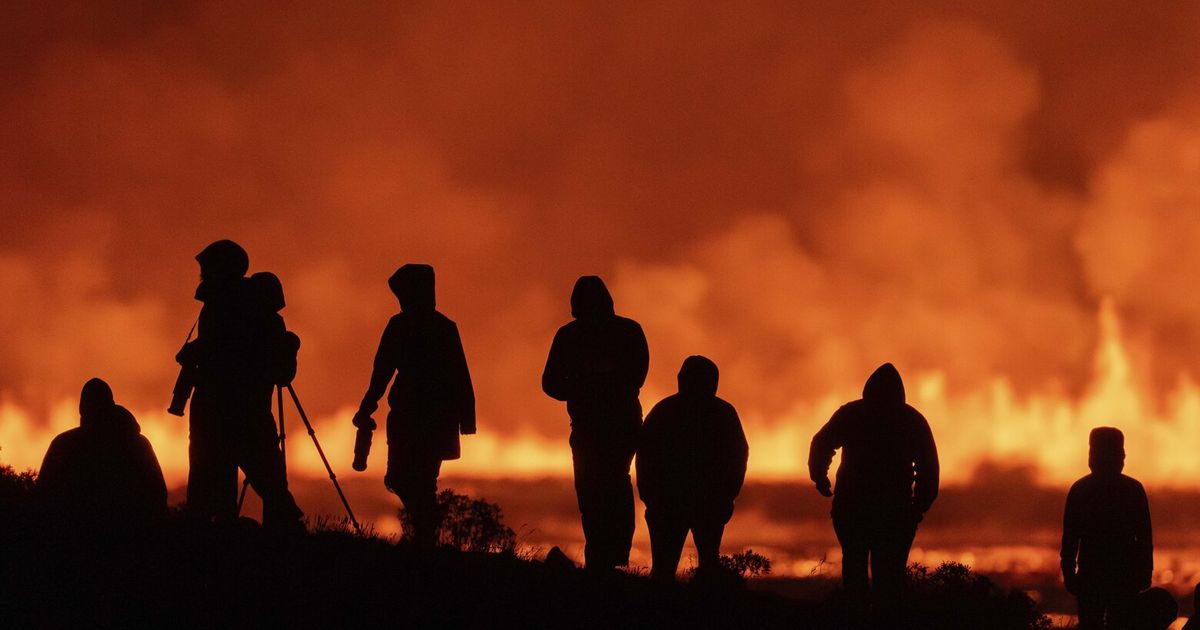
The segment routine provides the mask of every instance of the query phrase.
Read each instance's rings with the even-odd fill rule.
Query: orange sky
[[[352,10],[314,2],[282,7],[114,2],[47,7],[19,1],[5,6],[0,31],[0,174],[4,219],[0,245],[0,461],[36,466],[49,435],[74,421],[71,402],[88,376],[104,376],[138,416],[174,474],[182,474],[182,424],[162,414],[175,375],[173,356],[196,312],[194,253],[215,238],[235,238],[249,249],[253,269],[277,271],[286,286],[288,325],[304,338],[298,389],[338,454],[348,449],[347,411],[362,394],[379,331],[396,306],[384,280],[401,262],[422,261],[436,265],[442,309],[459,322],[479,396],[480,427],[460,471],[530,473],[565,467],[566,411],[540,393],[538,378],[554,329],[567,319],[569,287],[580,273],[607,277],[621,313],[643,322],[653,350],[645,407],[670,392],[682,357],[703,352],[722,366],[722,394],[739,408],[750,432],[753,475],[799,475],[811,433],[882,360],[896,361],[942,442],[949,479],[965,479],[982,458],[1029,459],[1057,483],[1078,475],[1087,428],[1104,422],[1130,429],[1131,469],[1163,482],[1200,484],[1184,443],[1200,436],[1200,303],[1192,294],[1200,253],[1200,7],[1175,3],[1060,2],[1038,8],[945,2],[804,8],[790,2],[703,8],[687,3],[362,3]]]

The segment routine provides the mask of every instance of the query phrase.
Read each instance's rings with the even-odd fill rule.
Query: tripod
[[[292,385],[276,387],[278,413],[280,461],[286,479],[286,463],[284,409],[283,389],[286,388],[326,470],[333,485],[356,532],[361,533],[362,529],[354,514],[350,505],[324,452],[318,440],[314,429],[306,414]],[[249,478],[245,478],[238,502],[238,512],[240,513],[250,482]]]

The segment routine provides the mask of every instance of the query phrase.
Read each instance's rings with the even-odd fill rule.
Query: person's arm
[[[633,391],[638,391],[643,387],[648,374],[649,360],[649,348],[644,332],[640,325],[634,321],[633,325],[635,331],[630,358],[630,370],[629,374],[631,379],[630,385]]]
[[[395,318],[388,323],[383,334],[374,359],[373,368],[368,388],[362,400],[355,421],[357,425],[360,418],[367,418],[377,410],[379,400],[384,394],[397,369],[398,362],[397,357],[399,351],[397,323]]]
[[[744,484],[747,467],[749,450],[748,445],[740,419],[733,405],[728,405],[723,440],[725,444],[721,445],[727,455],[726,464],[723,471],[728,475],[724,488],[725,494],[729,501],[735,500]]]
[[[938,495],[940,479],[940,466],[935,441],[928,423],[924,417],[914,410],[917,421],[917,441],[914,462],[914,507],[918,515],[923,515],[929,510]]]
[[[1153,568],[1153,544],[1151,519],[1147,496],[1143,487],[1138,483],[1138,503],[1135,524],[1137,540],[1137,575],[1139,588],[1144,589],[1151,587]]]
[[[160,465],[149,441],[144,436],[140,436],[138,471],[145,483],[146,497],[151,514],[156,518],[165,516],[167,505],[167,489]]]
[[[572,397],[571,389],[573,384],[570,375],[570,361],[569,352],[565,338],[564,329],[560,328],[553,340],[542,377],[542,390],[553,399],[565,402]]]
[[[635,465],[637,489],[642,502],[648,506],[655,502],[658,497],[658,492],[662,485],[661,463],[666,454],[663,447],[661,435],[661,426],[662,403],[653,407],[647,415],[641,430],[639,431],[636,461]]]
[[[457,326],[451,323],[452,339],[452,354],[453,376],[458,389],[457,395],[461,410],[459,420],[460,433],[464,435],[475,434],[477,429],[476,424],[476,402],[471,379],[465,353]]]
[[[1065,587],[1068,592],[1074,595],[1077,591],[1077,560],[1080,544],[1080,518],[1077,491],[1073,486],[1068,494],[1064,511],[1062,536],[1060,554],[1060,562]]]
[[[844,422],[845,407],[841,407],[818,432],[814,437],[811,443],[808,463],[810,475],[810,479],[814,482],[819,493],[827,497],[832,496],[832,484],[828,476],[828,472],[837,449],[843,446],[842,426]]]

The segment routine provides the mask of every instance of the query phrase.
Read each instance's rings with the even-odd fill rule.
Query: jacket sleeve
[[[1153,543],[1151,519],[1147,496],[1143,487],[1138,483],[1137,511],[1135,517],[1135,531],[1137,538],[1137,555],[1136,576],[1138,580],[1138,587],[1142,589],[1151,587],[1153,568]]]
[[[138,456],[140,460],[138,467],[140,471],[140,478],[145,482],[145,488],[148,514],[156,518],[165,516],[167,505],[167,489],[160,465],[149,441],[142,435],[140,440]]]
[[[640,325],[635,322],[633,326],[634,332],[631,344],[629,374],[630,380],[629,385],[633,391],[640,390],[644,385],[647,377],[649,364],[649,353],[648,344],[643,330]]]
[[[457,396],[460,408],[459,423],[459,429],[462,434],[474,434],[476,430],[476,402],[471,378],[460,335],[456,325],[452,325],[451,329],[452,335],[451,354],[453,377],[458,389]]]
[[[844,445],[845,406],[838,409],[826,424],[817,432],[811,443],[808,463],[811,480],[819,485],[828,481],[828,473],[836,450]]]
[[[44,505],[60,500],[70,464],[67,460],[61,438],[55,438],[48,448],[36,478],[35,495],[38,501]]]
[[[663,484],[662,462],[667,453],[664,448],[662,433],[663,409],[661,404],[654,406],[648,415],[639,434],[636,461],[636,477],[638,492],[642,502],[649,506],[657,500]]]
[[[388,324],[383,334],[374,359],[369,385],[360,405],[358,414],[369,416],[377,410],[379,400],[385,392],[396,371],[398,363],[399,343],[397,325],[394,318]]]
[[[722,470],[726,476],[722,489],[725,498],[731,501],[735,500],[744,484],[747,467],[749,451],[748,445],[740,419],[735,409],[730,405],[727,409],[726,430],[722,440],[727,444],[726,453],[726,463]]]
[[[940,480],[940,468],[938,455],[935,442],[927,420],[914,410],[917,421],[917,431],[914,458],[914,507],[922,514],[928,511],[938,495]]]
[[[553,399],[565,402],[572,398],[572,385],[569,350],[565,337],[564,331],[561,327],[556,334],[552,343],[542,377],[542,390]]]
[[[1076,575],[1077,559],[1080,545],[1081,531],[1081,516],[1079,508],[1079,499],[1076,487],[1072,487],[1067,496],[1064,512],[1062,536],[1060,552],[1060,564],[1065,582],[1071,590]]]

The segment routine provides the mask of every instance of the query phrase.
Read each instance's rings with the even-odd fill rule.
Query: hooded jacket
[[[571,297],[573,321],[561,327],[554,337],[542,377],[543,391],[554,399],[567,402],[573,428],[588,431],[606,432],[616,430],[635,432],[642,419],[638,395],[647,375],[649,360],[648,346],[642,329],[636,321],[615,315],[612,297],[601,279],[595,276],[583,276],[577,281]],[[625,419],[611,426],[615,415]]]
[[[842,449],[842,458],[836,477],[833,506],[833,514],[862,511],[913,515],[919,519],[931,506],[937,496],[939,484],[939,465],[936,447],[928,422],[919,412],[905,402],[903,383],[897,370],[889,363],[880,366],[865,383],[862,399],[850,402],[838,409],[812,440],[809,458],[810,477],[818,484],[828,483],[828,471],[836,449]]]
[[[733,503],[744,482],[748,456],[748,446],[738,414],[732,405],[716,396],[718,375],[716,364],[703,357],[688,357],[678,375],[679,391],[658,403],[647,415],[639,439],[636,464],[639,495],[650,511],[688,517],[705,516],[727,523],[732,513]]]
[[[1064,511],[1064,522],[1060,555],[1064,577],[1072,592],[1077,592],[1076,583],[1096,593],[1111,596],[1134,593],[1150,587],[1153,568],[1153,545],[1151,521],[1147,495],[1140,482],[1122,473],[1125,455],[1123,437],[1118,430],[1105,427],[1093,430],[1089,458],[1090,474],[1078,480],[1069,490]]]
[[[390,382],[395,378],[388,396],[390,411],[387,423],[388,445],[399,445],[446,460],[460,458],[459,434],[475,433],[475,398],[466,358],[456,324],[436,309],[433,267],[426,265],[409,264],[402,267],[389,279],[389,285],[400,303],[401,312],[390,319],[383,334],[375,357],[370,385],[360,407],[359,416],[370,416],[377,408],[377,402]]]
[[[118,529],[126,525],[143,525],[165,516],[167,493],[160,466],[150,443],[141,433],[138,423],[127,409],[112,402],[111,390],[98,379],[93,379],[85,387],[81,402],[80,426],[58,435],[51,443],[44,458],[37,480],[36,491],[43,506],[55,518],[88,527]]]

